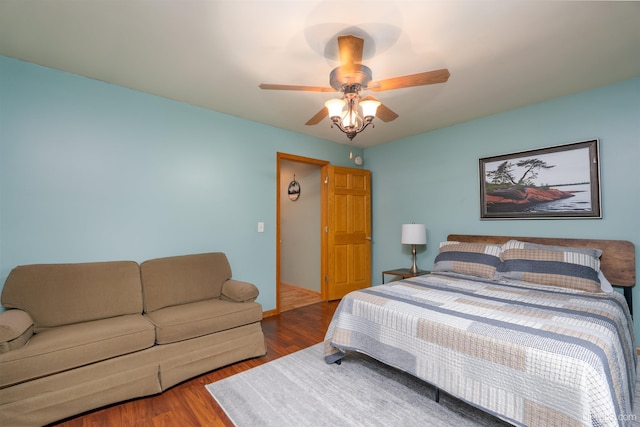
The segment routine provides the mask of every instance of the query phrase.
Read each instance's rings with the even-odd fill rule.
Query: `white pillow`
[[[601,271],[599,271],[599,275],[598,275],[601,286],[601,290],[605,293],[611,293],[613,292],[613,288],[611,284]]]

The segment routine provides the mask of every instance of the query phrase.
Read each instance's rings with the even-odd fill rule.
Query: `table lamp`
[[[402,224],[402,235],[401,240],[402,244],[408,244],[412,245],[412,266],[409,270],[411,273],[415,274],[420,271],[417,266],[416,261],[416,245],[426,245],[426,228],[424,224]]]

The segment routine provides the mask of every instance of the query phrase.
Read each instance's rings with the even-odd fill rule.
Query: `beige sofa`
[[[124,400],[158,393],[186,379],[241,360],[265,355],[266,349],[261,324],[263,307],[255,301],[259,290],[252,284],[231,279],[231,269],[224,253],[209,253],[154,259],[139,264],[132,261],[18,266],[10,272],[3,288],[1,302],[7,310],[0,313],[0,426],[44,425],[89,410]]]

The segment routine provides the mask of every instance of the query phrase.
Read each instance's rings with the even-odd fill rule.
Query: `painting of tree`
[[[480,159],[481,207],[481,219],[518,218],[581,217],[601,218],[598,155],[598,139],[582,142]]]
[[[545,162],[539,159],[534,158],[519,161],[515,164],[518,168],[524,168],[524,172],[517,180],[513,174],[514,165],[508,161],[505,161],[500,164],[495,171],[488,171],[486,175],[490,179],[492,184],[498,184],[496,185],[507,184],[518,185],[522,186],[529,185],[529,186],[534,185],[534,181],[538,176],[536,169],[549,169],[555,167],[555,165],[549,165]]]

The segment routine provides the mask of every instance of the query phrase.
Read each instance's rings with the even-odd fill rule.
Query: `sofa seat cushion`
[[[0,354],[0,388],[75,368],[148,348],[154,345],[155,335],[153,326],[142,314],[128,315],[56,327],[34,334],[24,347]]]
[[[168,307],[145,314],[156,327],[156,343],[165,344],[189,339],[261,321],[262,317],[262,309],[260,303],[250,302],[240,303],[217,299],[210,299],[196,302]]]

